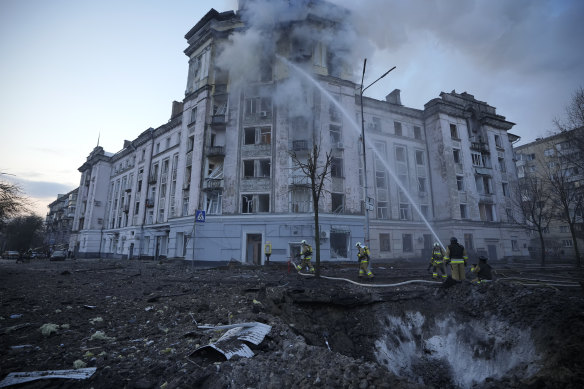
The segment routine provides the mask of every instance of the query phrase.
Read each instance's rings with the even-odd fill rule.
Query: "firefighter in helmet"
[[[438,274],[438,270],[440,271],[442,280],[445,280],[447,277],[446,271],[444,263],[444,253],[442,248],[438,242],[435,242],[433,246],[430,262],[429,268],[432,267],[433,271],[432,275],[433,279],[438,279],[439,275]]]
[[[479,256],[479,263],[471,265],[471,272],[476,274],[476,278],[471,281],[474,283],[480,283],[486,280],[491,280],[493,279],[491,266],[487,263],[488,258],[484,256]]]
[[[356,244],[357,251],[358,249],[357,255],[359,263],[359,277],[364,277],[366,274],[368,278],[373,278],[374,276],[369,267],[370,252],[367,246],[363,245],[358,241]]]
[[[461,281],[465,279],[465,269],[467,264],[468,256],[464,246],[459,244],[456,237],[451,237],[450,244],[447,248],[444,258],[445,261],[450,263],[451,269],[452,279],[456,280]]]
[[[301,252],[300,255],[302,260],[301,264],[296,266],[297,270],[299,271],[308,268],[311,273],[314,273],[315,270],[311,263],[312,255],[312,249],[311,245],[308,244],[306,240],[302,240]]]

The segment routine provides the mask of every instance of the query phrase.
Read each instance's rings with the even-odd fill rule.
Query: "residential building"
[[[314,0],[297,5],[283,2],[289,9],[285,19],[267,25],[255,22],[252,2],[242,1],[239,13],[210,10],[186,35],[189,66],[184,100],[173,103],[170,120],[162,126],[145,131],[113,155],[97,146],[81,167],[80,203],[75,218],[76,232],[71,241],[79,256],[105,256],[119,258],[155,258],[174,257],[211,261],[235,260],[262,265],[264,244],[272,244],[272,261],[285,261],[298,252],[301,239],[314,243],[314,206],[307,178],[292,161],[291,151],[301,158],[307,157],[315,144],[332,156],[331,169],[319,207],[321,253],[323,260],[347,260],[356,258],[355,242],[365,240],[365,211],[370,216],[370,247],[374,258],[395,259],[420,258],[436,239],[445,243],[455,235],[473,252],[485,252],[492,258],[527,255],[527,238],[523,231],[504,217],[509,205],[501,185],[517,180],[512,158],[512,143],[518,138],[507,131],[514,125],[496,113],[494,108],[466,93],[443,93],[420,110],[403,106],[399,90],[392,91],[384,101],[364,97],[363,106],[366,136],[367,171],[364,172],[359,90],[353,79],[349,44],[347,11],[326,2]],[[368,196],[373,198],[372,208],[365,207],[363,174],[367,174]],[[269,37],[273,41],[252,39],[256,36]]]
[[[544,205],[547,209],[543,211],[554,215],[549,223],[542,227],[547,259],[570,259],[575,257],[575,240],[571,230],[570,225],[561,206],[562,198],[566,201],[580,252],[584,249],[584,172],[583,168],[584,154],[580,142],[574,142],[575,137],[584,139],[584,127],[538,139],[535,141],[515,148],[516,165],[520,182],[531,179],[537,179],[544,183],[545,188],[551,196],[550,201]],[[534,231],[531,235],[529,247],[533,257],[540,257],[541,244],[538,234]],[[522,201],[539,200],[532,198],[532,193],[522,193]]]
[[[57,195],[57,199],[48,205],[49,211],[46,217],[45,224],[46,229],[45,244],[52,249],[68,249],[71,234],[73,227],[73,220],[75,215],[78,192],[78,187],[68,193]]]

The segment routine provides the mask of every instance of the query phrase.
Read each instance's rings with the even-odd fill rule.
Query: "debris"
[[[97,323],[103,322],[103,318],[101,317],[96,317],[89,320],[89,322],[93,325],[95,325]]]
[[[200,326],[199,329],[219,330],[228,329],[216,342],[208,345],[197,348],[190,356],[196,355],[216,361],[222,360],[229,360],[235,355],[249,358],[255,355],[245,342],[248,342],[257,345],[262,342],[265,336],[271,329],[270,325],[257,322],[244,323],[222,326]],[[219,357],[215,351],[219,352],[223,358]]]
[[[43,371],[21,372],[13,372],[8,374],[0,383],[0,388],[19,384],[44,379],[55,379],[59,378],[66,379],[72,379],[83,380],[92,376],[95,372],[97,368],[95,366],[90,368],[64,370],[53,370]]]
[[[0,331],[0,335],[7,334],[8,334],[12,332],[29,326],[33,324],[31,323],[22,323],[24,324],[20,324],[5,328],[1,330]]]
[[[83,307],[87,309],[88,309],[92,310],[96,308],[96,306],[88,305],[84,305]]]
[[[73,365],[74,369],[81,369],[86,367],[88,365],[83,361],[78,359],[73,362]]]
[[[104,332],[102,331],[96,331],[90,338],[90,340],[115,340],[115,338],[106,336]]]
[[[24,315],[20,314],[12,314],[11,316],[10,314],[10,319],[17,319],[22,317]]]
[[[58,332],[59,326],[59,325],[51,323],[47,323],[42,325],[39,329],[40,332],[41,330],[42,335],[46,337],[50,336],[53,334]]]

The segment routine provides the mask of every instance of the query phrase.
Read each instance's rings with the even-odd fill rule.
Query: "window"
[[[542,233],[549,234],[550,230],[549,232],[549,227],[543,227],[542,229]]]
[[[569,232],[569,230],[568,226],[561,226],[559,227],[560,233],[565,233]]]
[[[206,210],[207,214],[222,214],[222,191],[215,191],[206,194]]]
[[[259,172],[258,176],[261,177],[270,177],[271,167],[271,161],[268,159],[261,159],[263,160],[259,160]]]
[[[473,166],[482,166],[482,160],[481,155],[482,154],[473,152],[474,153],[471,153],[472,158],[472,162]]]
[[[424,152],[420,150],[416,150],[415,152],[416,164],[421,166],[425,165],[425,163]]]
[[[394,127],[395,135],[400,136],[402,136],[402,124],[399,122],[394,122]]]
[[[547,157],[550,157],[554,155],[555,153],[555,151],[552,147],[551,149],[547,149],[544,151],[544,155]]]
[[[514,217],[513,212],[511,208],[506,208],[505,211],[507,219],[508,222],[512,222],[514,221]]]
[[[377,170],[375,171],[376,181],[376,187],[384,189],[387,188],[387,184],[386,175],[385,171],[381,170]]]
[[[467,205],[465,204],[460,204],[460,211],[461,219],[466,219],[468,218],[467,211]]]
[[[257,194],[258,204],[258,212],[269,212],[270,210],[269,194],[259,194],[258,196]]]
[[[187,150],[185,151],[189,152],[193,151],[194,147],[194,136],[190,136],[187,141]],[[187,161],[187,165],[188,163],[190,161]]]
[[[505,197],[509,197],[509,194],[508,183],[502,183],[502,188],[503,194]]]
[[[334,147],[338,146],[341,141],[341,127],[336,125],[330,125],[329,130],[330,140],[332,147]]]
[[[518,241],[514,239],[511,240],[512,250],[515,251],[519,251],[519,248]]]
[[[401,204],[400,205],[400,220],[410,220],[410,208],[409,204],[405,204],[403,203]]]
[[[427,219],[428,219],[429,215],[429,206],[427,205],[421,205],[420,207],[420,211],[423,217]]]
[[[185,196],[183,197],[182,210],[182,214],[183,216],[187,216],[188,215],[189,201],[189,196]]]
[[[192,124],[196,123],[197,111],[197,107],[193,107],[195,108],[192,108],[190,116],[190,124]]]
[[[331,176],[333,177],[342,178],[343,176],[343,160],[340,158],[332,158],[331,161]]]
[[[402,244],[403,252],[413,252],[413,241],[412,234],[403,234],[402,237]]]
[[[482,221],[486,221],[490,222],[495,221],[494,210],[494,205],[492,204],[483,203],[479,203],[479,208],[480,218]]]
[[[331,196],[332,209],[332,213],[343,213],[344,211],[344,194],[336,193],[332,193]]]
[[[370,129],[373,131],[381,132],[381,121],[379,117],[372,117],[372,122],[370,125]]]
[[[499,168],[501,172],[505,173],[507,171],[505,161],[505,159],[500,157],[498,159]]]
[[[253,213],[253,195],[243,195],[242,198],[242,213],[246,214],[247,213]]]
[[[254,160],[244,160],[243,163],[244,174],[244,178],[249,178],[254,177]]]
[[[496,147],[500,148],[504,147],[502,145],[501,137],[498,135],[496,135],[494,136],[495,142]]]
[[[493,194],[491,184],[491,177],[482,175],[477,175],[476,174],[475,179],[478,194]]]
[[[422,139],[422,136],[421,127],[415,126],[413,127],[414,131],[414,138],[420,140]]]
[[[418,191],[423,193],[426,192],[426,178],[422,177],[418,177]]]
[[[459,139],[457,127],[455,124],[450,124],[450,134],[452,139]]]
[[[271,127],[266,126],[264,127],[252,127],[244,128],[244,145],[267,145],[271,144]]]
[[[461,159],[460,150],[458,149],[453,149],[453,155],[454,161],[456,164],[460,164],[462,162]]]
[[[461,192],[465,191],[464,184],[464,177],[462,176],[458,176],[457,174],[456,178],[457,186],[458,191],[462,191]]]
[[[401,162],[406,162],[406,151],[404,147],[396,147],[396,161]]]
[[[390,234],[382,233],[384,234],[379,234],[380,247],[380,251],[383,252],[387,252],[391,251],[390,236]]]
[[[563,247],[569,248],[573,247],[573,241],[570,239],[564,239],[566,240],[562,240],[562,243]]]
[[[386,201],[377,201],[377,218],[380,219],[389,219],[389,213],[388,202]]]

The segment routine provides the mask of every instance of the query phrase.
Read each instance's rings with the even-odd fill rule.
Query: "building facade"
[[[311,1],[285,14],[287,19],[266,25],[254,22],[253,2],[242,2],[238,13],[210,11],[186,34],[189,69],[184,101],[173,103],[170,121],[156,129],[150,128],[112,155],[97,146],[82,165],[79,198],[71,244],[79,256],[103,256],[119,258],[150,258],[173,257],[209,261],[235,260],[261,265],[264,245],[271,244],[273,261],[285,261],[296,253],[303,238],[314,243],[314,206],[306,177],[292,161],[291,151],[301,158],[307,157],[315,144],[332,156],[331,170],[319,206],[321,254],[324,261],[356,259],[355,243],[365,237],[365,211],[370,219],[370,247],[374,258],[420,258],[436,240],[446,243],[454,235],[474,252],[485,252],[493,259],[527,254],[527,238],[521,229],[507,219],[511,183],[517,179],[511,144],[518,138],[507,131],[514,126],[487,104],[466,93],[443,93],[420,110],[402,106],[399,90],[394,90],[384,101],[363,98],[366,147],[366,170],[363,163],[359,86],[353,80],[347,33],[347,12],[324,1]],[[365,206],[363,175],[367,175],[369,206]]]
[[[56,200],[48,205],[49,211],[46,217],[45,222],[46,231],[45,238],[45,245],[52,250],[58,249],[65,250],[69,249],[69,246],[75,213],[78,193],[78,187],[67,194],[59,194]]]
[[[582,167],[584,160],[584,152],[581,139],[584,139],[584,127],[573,130],[538,139],[533,142],[520,146],[515,149],[519,182],[532,182],[537,179],[545,193],[538,198],[534,198],[528,185],[522,185],[527,190],[522,195],[522,200],[528,202],[534,202],[533,206],[542,208],[535,210],[539,215],[543,215],[541,226],[547,259],[571,259],[576,257],[575,247],[577,243],[581,254],[584,247],[584,172]],[[529,247],[533,257],[541,257],[541,244],[537,226],[532,226],[531,238]],[[567,218],[562,206],[565,202],[571,224]]]

